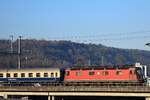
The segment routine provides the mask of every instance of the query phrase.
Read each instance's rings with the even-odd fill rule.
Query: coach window
[[[51,73],[51,77],[54,77],[54,73]]]
[[[95,72],[91,71],[93,72],[89,72],[89,75],[95,75]]]
[[[56,77],[58,77],[58,73],[56,71],[55,76]]]
[[[0,73],[0,77],[3,77],[3,75],[4,74]]]
[[[36,77],[40,77],[40,73],[36,73]]]
[[[48,77],[48,73],[44,73],[44,77]]]
[[[21,73],[21,77],[25,77],[25,73]]]
[[[16,73],[14,73],[14,77],[18,77],[18,74]]]
[[[7,73],[6,76],[9,77],[10,77],[10,73]]]
[[[29,77],[33,77],[33,73],[29,73],[28,75]]]
[[[109,72],[108,71],[104,71],[103,70],[102,75],[105,76],[109,75]]]
[[[124,73],[122,71],[118,71],[117,70],[116,75],[122,75]]]

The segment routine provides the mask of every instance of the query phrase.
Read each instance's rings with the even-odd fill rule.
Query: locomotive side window
[[[124,73],[122,71],[118,71],[117,70],[116,75],[122,75]]]
[[[109,75],[109,72],[108,71],[104,71],[103,70],[102,75],[105,76]]]
[[[95,75],[95,72],[91,71],[93,72],[89,72],[89,75]]]
[[[40,77],[40,73],[36,73],[36,77]]]
[[[6,77],[10,77],[10,73],[8,73],[7,72]]]
[[[48,73],[44,73],[44,77],[48,77]]]
[[[81,76],[82,74],[82,72],[76,72],[76,76]]]
[[[25,73],[21,73],[21,77],[25,77]]]
[[[70,72],[68,71],[67,70],[65,75],[68,76],[70,75]]]
[[[54,77],[54,73],[51,73],[51,77]]]
[[[97,72],[97,75],[100,75],[100,72]]]
[[[29,73],[28,75],[29,77],[33,77],[33,73]]]
[[[3,75],[4,74],[0,73],[0,77],[3,77]]]
[[[14,77],[18,77],[18,73],[14,73]]]

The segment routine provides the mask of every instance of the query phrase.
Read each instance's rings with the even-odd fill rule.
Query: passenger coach
[[[53,82],[60,81],[61,79],[61,70],[58,68],[38,68],[34,69],[36,68],[32,69],[31,68],[29,69],[16,69],[4,70],[0,70],[0,82]]]

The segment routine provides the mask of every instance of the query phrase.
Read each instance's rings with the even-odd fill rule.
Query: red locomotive
[[[113,67],[109,66],[105,67],[99,66],[95,67],[81,68],[74,68],[66,69],[65,72],[66,73],[64,79],[64,81],[71,82],[77,81],[81,82],[82,80],[82,82],[89,81],[93,82],[96,81],[107,82],[105,81],[114,82],[142,82],[144,79],[144,74],[142,68],[142,66],[137,64],[133,65],[123,66],[115,66]]]

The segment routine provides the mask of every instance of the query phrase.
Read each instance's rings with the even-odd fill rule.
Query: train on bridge
[[[147,72],[146,67],[138,63],[131,65],[125,65],[107,66],[85,66],[62,69],[60,68],[41,68],[23,69],[14,69],[4,70],[0,70],[0,82],[3,83],[63,83],[88,82],[99,82],[120,83],[124,83],[122,82],[129,83],[140,83],[145,82]]]

